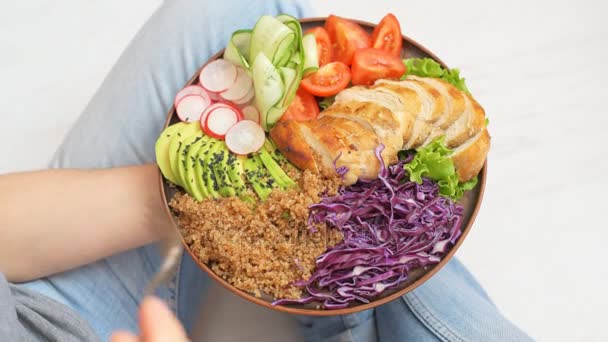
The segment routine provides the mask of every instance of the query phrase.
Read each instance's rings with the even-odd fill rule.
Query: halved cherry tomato
[[[334,58],[334,60],[342,62],[348,65],[352,64],[353,55],[356,50],[371,47],[371,36],[359,25],[349,20],[338,17],[334,15],[330,15],[326,22],[325,27],[331,40]]]
[[[393,14],[390,13],[385,16],[375,28],[372,34],[372,47],[384,50],[400,58],[402,47],[402,36],[399,22]]]
[[[319,108],[316,99],[310,94],[301,88],[299,88],[292,102],[288,107],[285,112],[280,119],[280,121],[290,120],[301,121],[305,121],[309,120],[314,119],[319,115]]]
[[[319,97],[333,96],[345,88],[349,83],[351,79],[351,73],[349,68],[345,63],[339,62],[332,62],[323,66],[316,72],[304,78],[301,82],[300,86],[311,94]]]
[[[405,66],[400,58],[383,50],[372,48],[357,50],[354,55],[352,69],[352,83],[355,85],[369,85],[379,79],[389,79],[400,78],[405,72]]]
[[[311,33],[315,35],[316,43],[318,52],[319,66],[321,66],[331,62],[333,57],[331,40],[327,31],[322,27],[316,27],[307,31],[307,33]]]

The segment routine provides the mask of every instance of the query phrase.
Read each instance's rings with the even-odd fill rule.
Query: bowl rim
[[[367,303],[345,308],[333,310],[300,308],[291,306],[273,305],[267,301],[235,287],[219,276],[209,267],[193,255],[178,227],[168,203],[164,187],[164,176],[159,171],[159,186],[165,212],[169,217],[174,230],[180,237],[181,243],[185,250],[199,267],[204,271],[215,281],[231,292],[244,299],[269,309],[292,314],[315,316],[332,316],[350,314],[374,308],[394,300],[412,291],[421,285],[442,269],[452,258],[464,241],[475,221],[482,202],[486,184],[487,168],[487,158],[478,176],[479,182],[479,193],[466,227],[461,227],[462,233],[456,242],[444,257],[436,264],[431,266],[429,270],[414,282],[400,290],[389,295]],[[445,68],[448,66],[432,52],[416,41],[403,34],[402,39],[408,44],[412,45],[432,58]],[[193,84],[197,79],[201,69],[210,62],[222,56],[225,49],[222,49],[213,55],[203,64],[186,84],[185,86]],[[325,22],[328,17],[310,17],[299,19],[301,24],[320,22]],[[362,26],[373,29],[376,24],[361,20],[346,18]],[[169,110],[163,129],[169,126],[174,110],[173,105]]]

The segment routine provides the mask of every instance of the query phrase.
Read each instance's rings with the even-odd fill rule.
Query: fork
[[[146,297],[154,294],[157,288],[167,283],[171,277],[171,276],[175,274],[177,266],[183,251],[183,248],[181,238],[178,234],[173,234],[161,242],[161,248],[163,256],[163,260],[160,267],[154,276],[147,285],[143,295]]]

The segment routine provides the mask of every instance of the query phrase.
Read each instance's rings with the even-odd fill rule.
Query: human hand
[[[153,297],[148,297],[143,300],[139,313],[140,337],[131,333],[122,331],[114,332],[111,338],[111,342],[185,342],[189,341],[183,327],[166,305],[160,299]]]

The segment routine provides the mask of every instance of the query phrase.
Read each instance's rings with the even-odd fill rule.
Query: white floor
[[[514,2],[450,1],[434,7],[427,1],[378,2],[346,0],[315,1],[320,14],[332,12],[376,22],[387,10],[398,14],[405,32],[433,50],[450,65],[460,67],[473,93],[487,110],[493,139],[487,188],[483,206],[472,233],[458,254],[488,291],[505,314],[537,339],[547,341],[607,341],[608,331],[604,328],[608,299],[608,269],[604,264],[608,231],[605,217],[608,189],[605,129],[608,125],[608,114],[602,104],[608,93],[607,3],[602,1],[520,1]],[[159,4],[159,0],[52,1],[6,2],[0,12],[0,118],[4,128],[0,140],[0,173],[44,167],[51,154],[130,39]],[[238,302],[228,310],[248,305]],[[252,331],[249,340],[254,341],[257,333]]]

